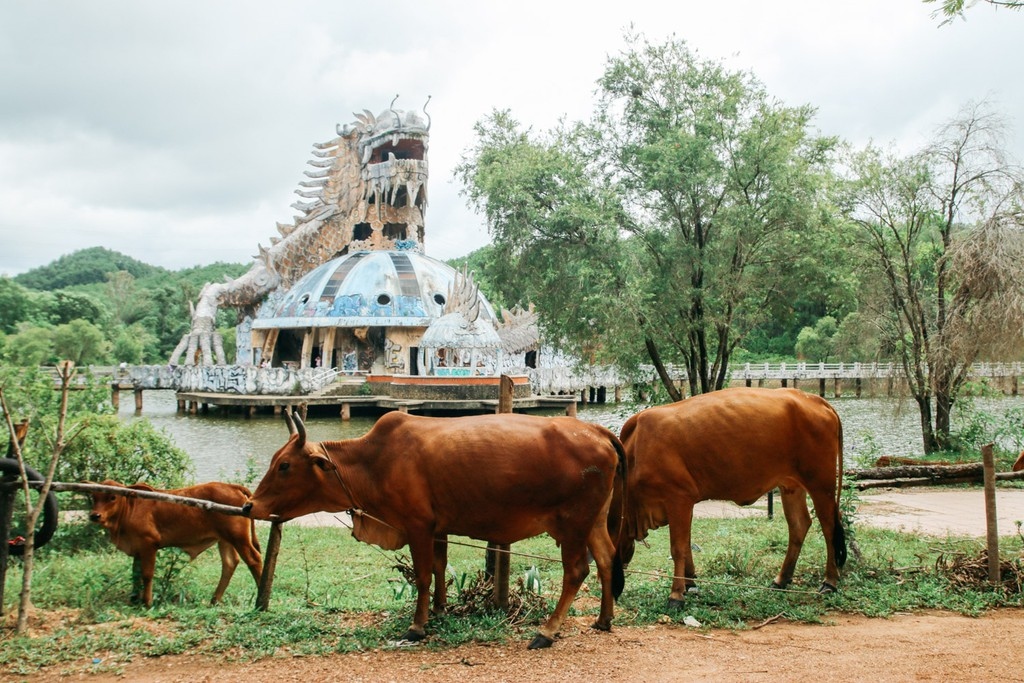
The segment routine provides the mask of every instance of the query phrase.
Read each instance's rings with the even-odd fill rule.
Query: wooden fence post
[[[994,465],[993,444],[989,443],[982,446],[987,538],[987,546],[989,581],[994,585],[998,585],[1001,581],[997,513],[995,495],[995,472]]]
[[[267,544],[262,574],[259,583],[256,601],[256,609],[260,611],[268,611],[269,604],[282,534],[281,527],[283,522],[276,521],[272,522]]]
[[[485,562],[485,572],[492,577],[492,601],[499,609],[508,610],[509,604],[510,578],[510,545],[488,543]],[[514,387],[512,377],[503,374],[500,379],[500,390],[498,408],[498,413],[511,413],[513,409],[513,393]]]

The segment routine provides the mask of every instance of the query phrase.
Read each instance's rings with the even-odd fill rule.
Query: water
[[[266,414],[247,419],[238,414],[222,415],[216,411],[200,416],[178,414],[174,391],[145,391],[142,416],[170,435],[176,444],[193,458],[197,481],[241,478],[250,467],[260,476],[265,471],[274,452],[287,441],[288,434],[283,420]],[[846,459],[851,466],[861,454],[880,455],[919,456],[922,452],[919,414],[913,401],[882,398],[850,398],[831,399],[843,422]],[[312,417],[306,422],[310,437],[316,440],[333,440],[357,437],[369,430],[375,420],[371,417],[354,416],[346,423],[335,417]],[[604,425],[617,432],[636,408],[629,404],[608,404],[580,406],[578,416],[582,419]],[[1010,409],[1024,410],[1024,396],[974,399],[976,409],[992,414],[1001,414]],[[122,400],[120,415],[125,420],[140,419],[134,413],[134,401]],[[542,414],[557,415],[561,411],[550,411]],[[1024,437],[1022,433],[1016,437],[1017,445]]]

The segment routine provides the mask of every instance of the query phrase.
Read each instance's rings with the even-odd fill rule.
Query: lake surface
[[[275,451],[287,441],[288,432],[282,419],[267,415],[247,419],[239,414],[223,415],[214,411],[207,415],[178,414],[174,391],[145,391],[142,416],[169,434],[175,444],[191,456],[195,464],[196,481],[241,478],[246,469],[254,469],[261,477]],[[848,465],[862,455],[890,455],[919,456],[922,452],[919,414],[914,402],[885,398],[848,398],[830,399],[843,421],[845,452]],[[316,440],[336,440],[360,436],[372,426],[375,418],[355,416],[346,423],[335,417],[312,417],[306,422],[310,437]],[[582,419],[605,425],[617,433],[627,418],[640,408],[631,403],[579,406],[578,416]],[[1010,410],[1024,410],[1024,396],[972,399],[976,409],[994,415],[1001,415]],[[130,395],[121,401],[120,418],[127,420],[138,419]],[[1011,437],[1019,444],[1024,434]],[[555,410],[544,414],[556,415],[562,412]]]

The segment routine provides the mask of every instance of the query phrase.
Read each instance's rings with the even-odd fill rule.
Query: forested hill
[[[138,279],[160,274],[168,274],[168,270],[144,263],[121,253],[101,247],[92,247],[64,255],[47,265],[28,271],[12,278],[20,285],[40,291],[51,291],[79,285],[85,285],[105,282],[108,273],[125,271]]]

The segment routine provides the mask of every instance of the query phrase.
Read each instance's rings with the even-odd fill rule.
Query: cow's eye
[[[280,472],[284,472],[288,470],[290,465],[290,463],[286,461],[281,463],[280,462],[279,469]]]

